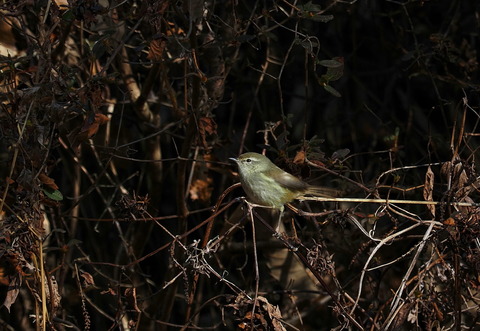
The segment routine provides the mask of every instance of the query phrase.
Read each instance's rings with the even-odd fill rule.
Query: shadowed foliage
[[[0,258],[0,322],[5,330],[116,330],[231,329],[250,330],[338,330],[344,328],[371,330],[479,329],[480,239],[477,166],[479,111],[479,57],[480,5],[475,1],[337,1],[195,1],[19,0],[0,3]],[[295,201],[285,213],[278,234],[272,226],[276,212],[247,204],[238,185],[237,169],[227,159],[248,151],[266,154],[276,165],[309,183],[341,192],[342,199]]]

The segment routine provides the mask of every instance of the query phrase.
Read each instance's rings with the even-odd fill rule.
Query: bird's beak
[[[234,158],[229,158],[229,160],[231,160],[235,162],[236,163],[238,163],[238,159]]]

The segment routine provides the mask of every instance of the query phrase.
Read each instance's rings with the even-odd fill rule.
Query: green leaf
[[[328,68],[338,68],[343,66],[343,63],[334,59],[330,59],[332,60],[322,60],[317,63],[320,64],[320,65]]]
[[[298,16],[302,18],[324,23],[328,22],[334,18],[334,16],[332,15],[323,15],[319,13],[322,12],[321,7],[320,5],[314,4],[310,1],[304,5],[299,5],[298,8],[299,9]]]
[[[346,148],[344,149],[340,149],[336,151],[333,153],[331,158],[334,160],[339,159],[344,159],[350,152],[350,150]]]
[[[344,66],[343,62],[343,58],[339,57],[338,58],[334,58],[330,60],[325,60],[318,62],[322,65],[326,66],[327,68],[327,72],[320,77],[321,82],[327,84],[331,81],[334,81],[340,79],[343,75]]]
[[[240,35],[235,38],[235,39],[241,43],[249,42],[250,41],[256,38],[257,37],[253,35],[249,35],[245,34],[244,35]]]
[[[80,240],[76,239],[72,239],[68,241],[67,246],[68,247],[74,246],[75,245],[80,244],[83,242]]]
[[[318,22],[325,23],[330,21],[335,17],[332,15],[319,15],[315,14],[305,18]]]
[[[288,136],[289,132],[287,131],[285,131],[278,135],[276,141],[276,145],[280,151],[286,148],[286,145],[287,147],[289,143]]]
[[[312,38],[308,38],[301,40],[297,38],[295,41],[296,44],[299,44],[304,48],[310,53],[313,51],[313,48],[318,47],[319,47],[319,44],[316,39]]]
[[[328,81],[333,81],[337,80],[341,78],[343,74],[343,67],[339,68],[328,68],[326,74],[323,75],[323,78]]]
[[[46,196],[51,199],[55,201],[59,201],[63,200],[63,196],[61,192],[58,190],[54,190],[50,188],[47,187],[42,189]]]
[[[323,86],[326,91],[337,97],[341,97],[341,94],[335,89],[329,85],[326,84]]]
[[[75,16],[72,10],[69,9],[68,11],[67,9],[61,17],[61,19],[67,22],[71,22],[74,21],[75,17]]]
[[[312,1],[310,1],[303,5],[298,5],[298,7],[301,11],[308,12],[317,12],[321,11],[321,6],[317,4],[313,4]]]

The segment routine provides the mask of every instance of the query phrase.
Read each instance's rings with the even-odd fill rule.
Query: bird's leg
[[[275,227],[275,232],[278,233],[279,233],[282,220],[284,212],[284,206],[282,206],[279,210],[279,215],[278,220]]]

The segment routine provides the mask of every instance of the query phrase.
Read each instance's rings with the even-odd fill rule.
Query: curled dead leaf
[[[141,311],[138,306],[136,292],[136,288],[134,287],[130,288],[127,288],[124,293],[128,303],[129,303],[131,309],[135,310],[136,312],[140,313]]]
[[[109,118],[105,115],[97,112],[94,116],[87,116],[81,128],[78,133],[72,135],[71,140],[72,147],[75,151],[80,144],[93,137],[98,131],[100,126],[108,122]]]
[[[151,41],[149,47],[149,49],[147,57],[148,59],[156,62],[161,61],[163,57],[163,53],[165,49],[166,45],[166,39],[164,38],[160,38]]]
[[[305,163],[305,151],[301,150],[296,153],[296,154],[293,161],[294,164],[301,164]]]
[[[84,280],[82,285],[83,285],[84,288],[88,288],[94,286],[95,286],[95,282],[93,277],[90,273],[82,271],[81,272],[81,276],[83,279]]]
[[[211,196],[213,189],[213,185],[212,187],[213,180],[209,177],[205,179],[196,179],[192,184],[189,192],[190,194],[190,198],[195,201],[195,200],[199,200],[203,202],[207,202],[210,201]]]
[[[203,117],[199,119],[198,124],[199,140],[203,147],[208,148],[207,140],[207,136],[216,134],[217,130],[217,125],[213,118],[209,117]]]
[[[10,309],[13,303],[15,302],[18,295],[20,291],[20,287],[22,282],[22,277],[20,273],[15,273],[17,274],[13,274],[8,277],[9,281],[8,289],[3,302],[2,305],[6,307],[6,308],[10,313]]]
[[[54,180],[45,174],[41,173],[38,177],[39,179],[42,183],[43,184],[49,187],[54,190],[58,190],[59,188],[56,184]]]
[[[434,174],[430,167],[428,167],[425,177],[423,196],[426,201],[433,201],[433,194],[434,178]],[[426,205],[429,210],[432,216],[435,217],[435,205]]]

